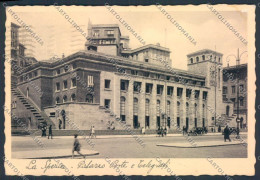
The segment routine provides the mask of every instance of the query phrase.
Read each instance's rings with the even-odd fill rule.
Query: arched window
[[[181,102],[177,101],[177,117],[180,117],[180,103]]]
[[[204,62],[205,58],[205,55],[202,55],[202,59]]]
[[[120,113],[121,115],[125,115],[125,104],[126,98],[122,96],[120,99]]]
[[[58,97],[56,97],[56,104],[60,103],[60,98]]]
[[[134,98],[133,111],[134,115],[138,115],[138,99],[136,98]]]
[[[87,94],[86,97],[85,101],[89,103],[93,103],[93,95],[91,94]]]
[[[146,99],[145,106],[145,115],[148,116],[149,116],[149,108],[150,100],[148,99]]]
[[[65,94],[63,97],[63,103],[66,102],[67,102],[67,96]]]
[[[194,106],[194,110],[195,112],[194,111],[195,115],[195,119],[197,116],[197,104],[195,102]]]
[[[171,105],[170,101],[167,101],[167,116],[170,116],[170,103]]]
[[[196,62],[199,62],[199,57],[196,57]]]
[[[160,116],[160,110],[161,112],[160,107],[160,100],[157,100],[157,110],[156,108],[157,112],[157,116]]]
[[[72,102],[76,101],[76,95],[74,94],[71,95],[71,100]]]
[[[193,58],[190,58],[190,62],[192,65],[193,61]]]
[[[189,104],[190,103],[186,102],[186,117],[189,117],[189,112],[190,114],[189,109]]]

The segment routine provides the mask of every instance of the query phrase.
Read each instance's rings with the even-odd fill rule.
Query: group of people
[[[42,137],[46,137],[47,125],[45,125],[41,127],[42,133]],[[52,129],[52,125],[49,125],[49,129],[48,140],[51,136],[51,139],[53,139]]]
[[[159,137],[162,136],[163,137],[167,135],[168,131],[169,130],[165,127],[166,128],[160,127],[159,127],[157,131],[157,133]]]

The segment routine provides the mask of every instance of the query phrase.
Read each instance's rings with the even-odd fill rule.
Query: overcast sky
[[[145,7],[122,7],[116,6],[112,8],[120,15],[120,17],[124,20],[142,37],[147,44],[154,44],[158,43],[162,46],[168,47],[171,51],[171,58],[173,63],[173,67],[183,69],[187,69],[187,60],[186,55],[192,52],[203,49],[210,49],[215,50],[224,54],[223,62],[226,67],[226,56],[237,53],[237,47],[241,52],[245,51],[247,47],[218,19],[216,15],[211,12],[206,6],[192,6],[192,11],[188,11],[180,8],[166,6],[165,9],[196,41],[196,46],[189,41],[155,6]],[[36,43],[35,55],[38,60],[46,60],[52,56],[53,51],[60,56],[63,52],[66,56],[71,52],[73,39],[78,39],[77,47],[82,46],[82,51],[84,48],[84,39],[80,32],[75,31],[72,33],[73,27],[54,7],[48,6],[38,8],[34,7],[10,7],[26,24],[34,26],[34,31],[41,37],[44,42],[43,47]],[[61,8],[78,24],[87,32],[87,27],[89,18],[93,24],[119,24],[122,35],[128,35],[130,38],[130,48],[136,48],[142,46],[142,44],[116,19],[114,15],[109,12],[106,7],[90,7],[62,6]],[[247,13],[239,11],[221,11],[221,9],[216,8],[221,14],[240,34],[247,39]],[[247,63],[247,54],[242,56],[241,63]],[[235,58],[230,60],[230,65],[235,65]],[[9,19],[13,22],[17,23],[18,21]],[[6,16],[10,17],[9,12]]]

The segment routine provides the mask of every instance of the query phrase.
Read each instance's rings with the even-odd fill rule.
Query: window
[[[160,74],[155,74],[156,79],[160,79]]]
[[[236,92],[235,87],[236,86],[232,86],[232,94],[234,94]]]
[[[166,76],[166,80],[170,81],[168,80],[170,80],[170,76]]]
[[[110,89],[110,80],[105,80],[105,87],[106,89]]]
[[[162,95],[163,91],[163,85],[157,85],[157,95]]]
[[[196,57],[196,62],[199,62],[199,57]]]
[[[203,100],[207,100],[207,92],[204,91],[203,94]]]
[[[202,59],[204,62],[205,58],[205,55],[202,55]]]
[[[126,120],[126,116],[124,115],[120,115],[121,121],[125,122]]]
[[[56,71],[56,72],[58,76],[61,72],[60,69],[59,69]]]
[[[150,120],[149,116],[145,116],[145,128],[149,128],[150,124]]]
[[[158,129],[161,125],[160,124],[160,116],[157,116],[157,127]]]
[[[197,99],[199,98],[200,91],[199,90],[195,90],[195,96],[194,94],[196,100]]]
[[[161,112],[160,114],[161,111],[160,106],[160,100],[157,100],[157,104],[156,107],[157,105],[156,111],[156,115],[159,116],[160,116]]]
[[[73,94],[71,96],[71,101],[74,102],[76,101],[76,96],[77,95]]]
[[[126,82],[122,80],[121,79],[120,89],[122,90],[126,90]]]
[[[134,115],[138,115],[138,99],[136,98],[134,98],[133,109],[133,113]]]
[[[76,78],[72,78],[74,79],[71,79],[71,87],[76,87]]]
[[[114,31],[112,30],[108,30],[107,33],[108,36],[114,36]]]
[[[219,56],[218,61],[219,59],[219,64],[221,62],[221,58]]]
[[[168,96],[172,96],[173,92],[173,87],[169,86],[167,86],[167,94]]]
[[[182,93],[183,89],[181,88],[177,88],[177,96],[180,97],[182,96]]]
[[[64,81],[63,82],[63,89],[67,89],[68,88],[67,84],[67,80],[66,80]]]
[[[148,116],[149,116],[149,110],[150,100],[148,99],[146,99],[145,106],[145,115]]]
[[[166,111],[168,117],[169,115],[170,117],[170,103],[171,105],[170,101],[167,101],[167,113]]]
[[[150,73],[148,72],[143,72],[143,76],[145,77],[149,77]]]
[[[105,108],[110,109],[110,99],[106,99],[104,100]]]
[[[67,96],[65,94],[63,97],[63,103],[67,102]]]
[[[150,84],[146,83],[146,93],[147,93],[151,94],[152,92],[152,90],[153,84]]]
[[[240,98],[239,102],[240,106],[244,106],[244,99],[242,98]]]
[[[167,119],[167,126],[170,130],[171,124],[171,120],[169,116]]]
[[[227,94],[228,90],[229,89],[225,86],[223,86],[223,94]]]
[[[88,87],[93,87],[94,86],[93,77],[94,76],[88,75]]]
[[[60,83],[57,82],[56,85],[56,91],[60,91]]]
[[[138,75],[138,71],[134,70],[131,70],[131,74],[134,75]]]
[[[212,117],[212,121],[214,121],[214,119],[216,118]]]
[[[120,110],[121,120],[123,115],[125,120],[125,104],[126,98],[125,97],[121,97],[120,100]]]
[[[177,127],[180,127],[180,117],[177,117]]]
[[[193,64],[193,58],[190,58],[190,63]]]
[[[56,97],[56,104],[60,103],[60,98],[58,97]]]
[[[94,99],[93,101],[94,97],[93,99],[93,94],[87,94],[86,97],[85,101],[89,103],[93,103]]]
[[[134,92],[138,92],[138,94],[141,90],[141,82],[134,82],[133,88]]]
[[[234,108],[236,105],[236,98],[232,98],[230,99],[233,103]]]
[[[186,89],[186,98],[190,98],[191,96],[191,91],[193,90],[190,89]]]
[[[34,77],[37,77],[38,75],[37,71],[34,72]]]
[[[147,58],[145,58],[145,62],[149,62],[149,59]]]

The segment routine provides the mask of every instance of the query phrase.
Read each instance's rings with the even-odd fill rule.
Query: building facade
[[[62,120],[62,129],[73,129],[71,123],[76,124],[81,129],[88,129],[92,126],[100,130],[132,128],[133,129],[144,128],[154,130],[160,127],[166,127],[170,130],[175,130],[184,126],[190,129],[194,127],[207,127],[225,125],[231,116],[226,115],[226,106],[230,104],[230,111],[234,110],[231,102],[222,101],[223,79],[222,54],[208,49],[201,50],[187,55],[188,71],[171,68],[170,49],[155,45],[148,45],[132,50],[126,45],[120,45],[121,34],[119,28],[114,25],[90,25],[89,34],[97,43],[86,42],[86,50],[78,52],[53,62],[38,62],[26,68],[23,74],[18,77],[17,88],[12,91],[12,98],[19,98],[21,108],[13,108],[14,113],[18,114],[30,128],[36,128],[43,122],[53,124],[56,129],[59,125],[59,120]],[[103,44],[102,40],[107,41],[106,34],[112,37],[114,43]],[[39,96],[39,88],[41,93]]]

